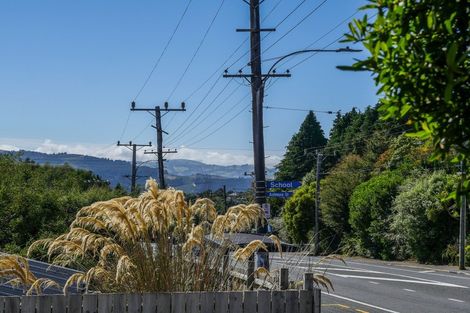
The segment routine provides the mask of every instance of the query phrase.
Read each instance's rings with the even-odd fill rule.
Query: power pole
[[[153,154],[157,156],[158,164],[158,173],[160,185],[160,188],[165,189],[166,187],[164,168],[163,162],[167,160],[163,158],[169,153],[177,153],[176,149],[170,150],[172,149],[164,149],[162,145],[157,145],[157,151],[154,150],[144,151],[144,154]]]
[[[462,192],[461,198],[460,217],[460,223],[459,246],[459,270],[465,270],[465,256],[466,234],[466,213],[467,209],[466,196],[465,190],[461,190]],[[461,161],[460,166],[462,181],[461,189],[463,189],[463,183],[465,179],[465,165],[464,161]]]
[[[319,241],[319,221],[320,199],[320,178],[321,166],[323,155],[321,151],[317,149],[316,154],[317,158],[316,163],[316,186],[315,205],[314,220],[315,224],[314,229],[314,254],[316,255],[318,251]]]
[[[160,106],[156,106],[153,108],[136,108],[136,103],[133,101],[131,104],[131,111],[145,111],[149,113],[155,117],[156,124],[151,126],[156,129],[157,137],[157,152],[150,152],[156,154],[158,159],[158,169],[157,167],[160,188],[164,189],[166,188],[164,176],[164,155],[167,153],[177,153],[173,150],[164,151],[163,144],[163,133],[169,134],[162,129],[161,118],[169,112],[177,112],[186,111],[184,102],[181,103],[181,108],[176,109],[172,109],[168,108],[168,102],[164,102],[164,108],[160,108]],[[164,113],[162,116],[162,111]]]
[[[223,77],[230,78],[236,77],[247,79],[251,86],[252,92],[252,120],[253,138],[255,189],[255,202],[261,206],[266,203],[266,188],[265,165],[265,160],[263,122],[263,104],[265,79],[272,77],[290,77],[290,74],[262,74],[261,49],[261,40],[260,36],[261,32],[272,31],[276,30],[273,28],[264,29],[260,28],[260,4],[265,0],[242,0],[250,6],[250,29],[237,29],[237,32],[250,32],[251,58],[250,62],[251,70],[251,74],[240,74],[231,75],[226,73]]]
[[[227,200],[226,185],[223,185],[223,189],[224,203],[224,213],[228,212],[227,211]]]
[[[151,141],[147,144],[135,144],[130,141],[129,143],[123,144],[119,141],[118,140],[117,145],[117,146],[121,146],[129,148],[132,152],[131,174],[131,191],[132,193],[136,192],[137,169],[136,162],[136,155],[137,151],[144,147],[151,147]]]

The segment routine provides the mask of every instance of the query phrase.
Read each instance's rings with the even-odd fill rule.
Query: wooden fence
[[[321,294],[319,289],[311,290],[252,291],[236,292],[200,292],[178,293],[118,294],[57,295],[12,297],[0,297],[0,313],[106,313],[110,312],[115,313],[125,312],[134,313],[308,313],[320,313],[321,308],[320,301]]]

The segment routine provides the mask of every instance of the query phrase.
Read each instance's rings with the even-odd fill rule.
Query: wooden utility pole
[[[464,161],[461,161],[460,166],[462,184],[461,187],[462,190],[460,212],[460,217],[459,240],[459,270],[465,270],[465,257],[466,235],[466,220],[467,202],[465,190],[463,190],[463,183],[465,180],[466,173],[465,170],[465,165]]]
[[[132,193],[136,192],[137,169],[136,160],[136,155],[137,151],[144,147],[151,147],[151,141],[147,144],[136,144],[131,141],[129,143],[123,144],[119,141],[118,140],[117,145],[117,146],[121,146],[129,148],[132,152],[131,174],[131,191]]]
[[[316,153],[317,160],[316,161],[316,187],[315,204],[314,223],[315,221],[314,232],[314,252],[315,256],[318,252],[319,244],[319,221],[320,199],[320,180],[321,166],[323,155],[320,150],[317,150]]]
[[[251,57],[250,62],[251,70],[251,74],[243,74],[241,73],[233,75],[225,73],[224,77],[229,78],[237,77],[247,79],[251,86],[252,92],[252,118],[253,140],[254,162],[254,174],[255,202],[261,206],[266,203],[266,188],[265,165],[264,137],[263,116],[263,104],[265,79],[272,77],[290,77],[290,74],[262,74],[261,49],[261,40],[260,36],[261,32],[272,31],[276,30],[273,28],[264,29],[260,28],[260,5],[262,1],[258,0],[242,0],[250,5],[250,29],[237,29],[238,32],[250,32]]]
[[[168,108],[168,102],[164,102],[164,108],[160,108],[160,106],[156,106],[153,108],[136,108],[136,103],[132,101],[131,107],[131,111],[145,111],[149,113],[155,117],[156,124],[151,126],[156,129],[157,137],[157,151],[145,152],[148,153],[156,154],[158,159],[158,166],[157,168],[159,180],[159,188],[165,189],[166,187],[164,175],[164,156],[168,153],[176,153],[176,150],[164,150],[163,143],[163,133],[167,134],[162,128],[161,118],[169,112],[175,112],[186,111],[184,101],[181,105],[181,108],[176,109],[172,109]],[[162,117],[162,112],[164,113]]]
[[[158,168],[159,184],[160,188],[165,189],[166,187],[164,168],[164,162],[167,160],[163,158],[169,153],[177,153],[177,149],[164,149],[162,145],[157,145],[157,148],[158,147],[156,151],[154,150],[144,151],[144,154],[152,154],[157,156]]]
[[[228,212],[227,211],[227,198],[226,185],[223,185],[223,189],[224,203],[224,213]]]

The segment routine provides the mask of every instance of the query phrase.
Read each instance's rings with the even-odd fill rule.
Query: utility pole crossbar
[[[137,169],[136,162],[136,152],[144,147],[151,147],[153,143],[149,142],[148,144],[136,144],[131,141],[128,143],[121,143],[119,140],[116,145],[129,148],[132,152],[131,174],[130,176],[131,178],[131,191],[132,193],[136,192]],[[130,175],[126,175],[127,178]]]
[[[164,175],[164,155],[168,153],[176,153],[176,150],[163,151],[163,133],[169,134],[163,130],[161,120],[162,116],[162,112],[179,112],[186,111],[185,104],[183,101],[181,104],[181,108],[168,108],[168,102],[164,102],[164,107],[156,106],[153,108],[136,108],[136,103],[133,101],[131,104],[131,111],[145,111],[149,113],[155,117],[155,125],[151,126],[156,129],[157,135],[157,151],[152,153],[157,155],[158,161],[158,166],[157,166],[159,181],[159,188],[165,189],[166,187]]]
[[[226,78],[253,78],[256,76],[252,74],[224,74],[223,77]],[[290,73],[287,73],[283,74],[262,74],[261,77],[266,78],[285,77],[291,77],[291,75]]]

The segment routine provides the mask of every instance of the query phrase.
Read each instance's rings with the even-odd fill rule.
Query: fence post
[[[317,288],[314,291],[314,313],[321,313],[321,289]]]
[[[289,287],[289,272],[288,268],[282,268],[280,269],[279,288],[282,290],[287,290]]]
[[[249,290],[253,290],[254,286],[254,281],[255,277],[254,276],[254,269],[255,263],[254,258],[254,254],[252,254],[249,258],[247,264],[247,275],[246,286]]]
[[[313,291],[314,289],[313,273],[304,273],[304,289],[307,290]]]

